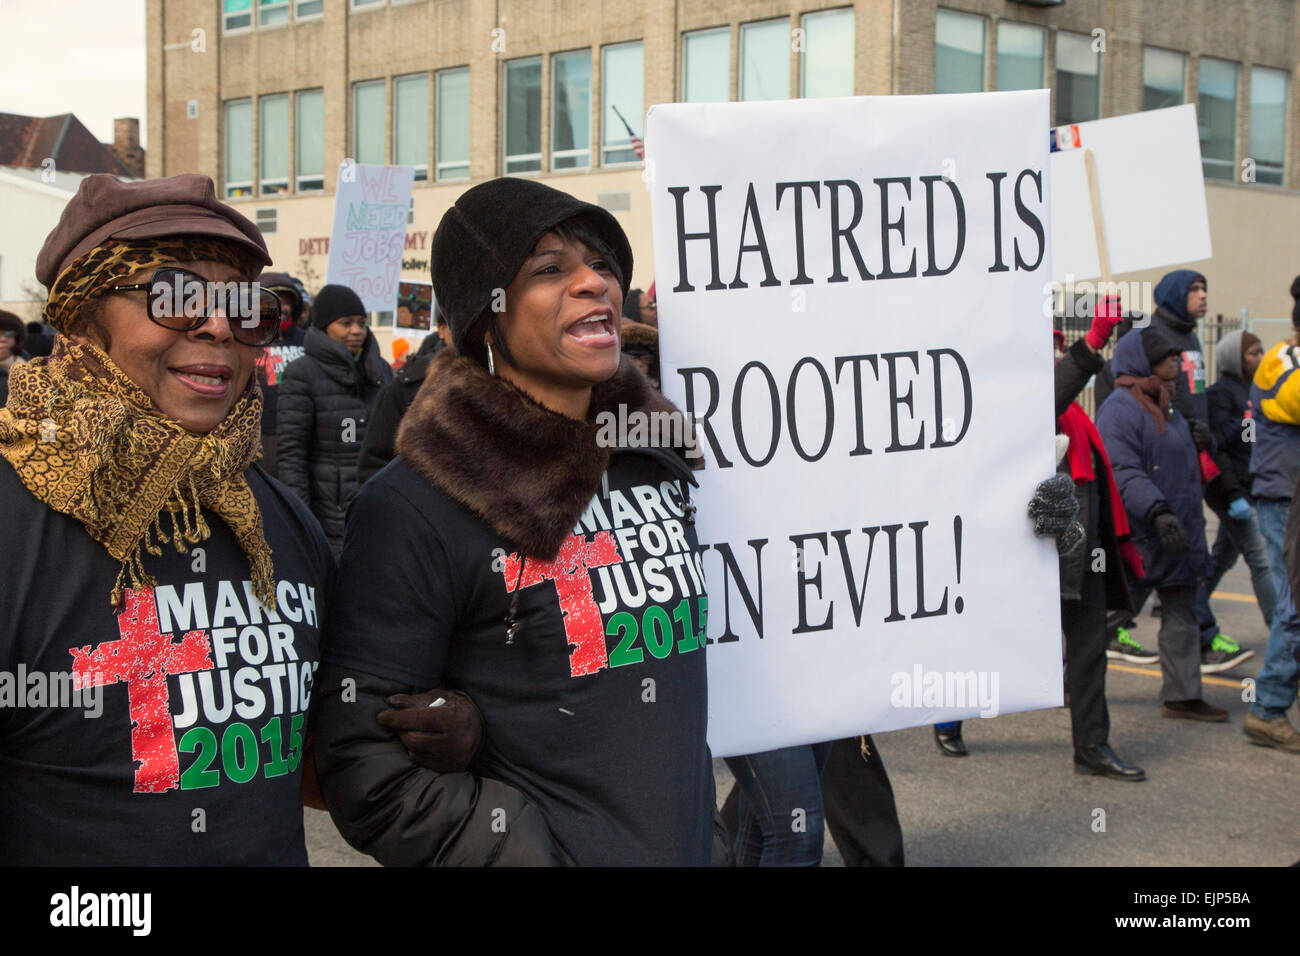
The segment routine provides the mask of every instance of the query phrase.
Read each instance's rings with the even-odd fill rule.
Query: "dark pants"
[[[826,823],[847,866],[904,866],[903,838],[893,791],[883,762],[870,735],[834,741],[822,778],[822,791]]]
[[[1062,600],[1061,605],[1062,628],[1065,636],[1067,666],[1066,679],[1069,692],[1073,742],[1076,751],[1088,746],[1108,743],[1109,717],[1105,693],[1105,679],[1107,666],[1106,651],[1108,636],[1104,575],[1085,569],[1080,600]]]
[[[1158,648],[1163,680],[1161,692],[1161,701],[1183,701],[1202,698],[1200,666],[1201,643],[1196,611],[1197,589],[1192,586],[1155,588],[1161,604],[1161,624],[1158,634]],[[1153,589],[1147,585],[1131,588],[1132,606],[1140,610]],[[1126,615],[1120,614],[1109,619],[1111,627],[1122,622]]]

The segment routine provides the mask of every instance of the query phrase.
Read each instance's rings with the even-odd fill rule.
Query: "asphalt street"
[[[1205,678],[1205,699],[1230,711],[1228,723],[1210,724],[1161,717],[1159,667],[1112,662],[1107,677],[1112,746],[1122,757],[1145,768],[1149,780],[1131,784],[1073,772],[1069,712],[1061,708],[966,722],[963,734],[971,755],[958,759],[941,755],[927,726],[874,737],[892,780],[903,829],[907,864],[923,866],[1009,865],[1014,866],[1234,866],[1289,865],[1300,859],[1300,756],[1255,746],[1243,735],[1243,678],[1254,677],[1262,663],[1268,633],[1253,598],[1246,564],[1240,560],[1222,581],[1212,604],[1222,630],[1257,653],[1233,671]],[[324,812],[305,810],[307,840],[311,865],[373,865],[373,860],[347,847]],[[1150,602],[1133,636],[1154,649],[1159,622],[1150,615]],[[733,783],[721,761],[714,761],[720,802]],[[843,865],[828,833],[823,866]],[[1294,705],[1288,717],[1300,728],[1300,713]],[[1012,612],[1006,626],[1017,626]]]

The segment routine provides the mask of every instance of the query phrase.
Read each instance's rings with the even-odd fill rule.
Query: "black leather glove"
[[[1157,514],[1153,519],[1153,525],[1162,547],[1172,555],[1176,557],[1180,556],[1186,552],[1189,546],[1188,538],[1180,522],[1172,513],[1167,511]]]
[[[1212,435],[1207,426],[1198,420],[1190,419],[1189,425],[1194,443],[1198,451],[1208,451],[1212,449],[1213,443]]]
[[[1080,544],[1085,536],[1083,528],[1076,520],[1078,508],[1074,482],[1069,474],[1058,473],[1038,485],[1028,507],[1028,515],[1034,519],[1034,533],[1041,537],[1055,537],[1059,554],[1069,554]]]
[[[400,740],[415,761],[426,768],[441,773],[465,772],[482,746],[484,730],[482,716],[474,702],[463,692],[440,688],[415,695],[397,694],[386,699],[392,709],[380,712],[376,718],[380,724],[397,732]],[[440,699],[445,702],[435,707],[430,705]]]

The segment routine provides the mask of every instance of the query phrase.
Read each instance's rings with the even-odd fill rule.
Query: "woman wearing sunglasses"
[[[256,350],[273,342],[281,321],[278,298],[251,285],[270,257],[255,225],[216,199],[210,179],[189,174],[128,184],[102,174],[84,180],[39,254],[36,277],[50,290],[44,317],[60,332],[51,356],[15,368],[0,422],[0,501],[7,541],[0,553],[0,672],[27,676],[9,689],[21,697],[0,708],[0,863],[71,865],[306,864],[301,798],[304,738],[333,566],[326,539],[305,506],[257,466],[262,398],[252,375]]]

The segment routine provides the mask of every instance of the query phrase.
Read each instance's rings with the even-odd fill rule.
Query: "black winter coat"
[[[374,406],[360,453],[358,464],[358,484],[363,485],[396,456],[395,445],[398,426],[423,383],[434,356],[440,349],[436,347],[426,347],[431,340],[440,341],[436,336],[429,336],[414,357],[395,373],[393,382],[381,390]]]
[[[1251,486],[1250,463],[1252,442],[1245,440],[1244,421],[1252,417],[1249,383],[1226,371],[1207,392],[1209,409],[1210,427],[1226,462],[1230,464],[1243,493]]]
[[[549,411],[459,355],[440,355],[401,429],[398,457],[360,491],[350,517],[338,588],[313,708],[314,751],[320,786],[335,824],[348,843],[388,865],[706,865],[727,855],[718,845],[712,760],[707,746],[706,615],[703,569],[686,490],[694,479],[680,448],[601,448],[593,427]],[[465,773],[434,773],[416,764],[393,733],[374,720],[390,694],[443,685],[467,692],[484,716],[485,744]],[[649,415],[672,410],[627,358],[616,376],[593,392],[593,411],[623,407]],[[647,703],[646,687],[657,687],[658,704]]]
[[[280,385],[277,430],[277,476],[306,503],[320,522],[336,555],[342,548],[347,509],[358,488],[357,461],[371,412],[381,388],[394,379],[390,366],[380,357],[375,337],[369,332],[359,359],[320,329],[309,329],[304,343],[305,355],[286,367]]]

